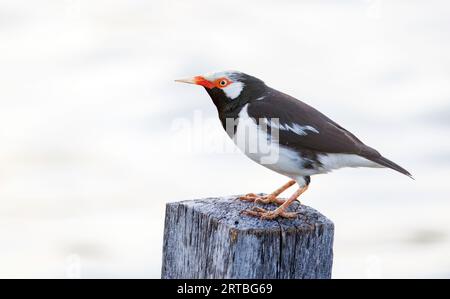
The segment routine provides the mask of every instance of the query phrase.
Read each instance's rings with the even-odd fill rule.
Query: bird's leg
[[[272,211],[268,211],[259,207],[255,207],[251,210],[245,210],[243,213],[247,215],[258,217],[262,219],[275,219],[276,217],[291,218],[296,218],[298,214],[297,212],[288,212],[286,211],[289,205],[294,201],[303,193],[308,189],[308,185],[304,185],[306,186],[300,188],[287,200],[276,209]]]
[[[253,193],[250,193],[240,197],[241,200],[265,204],[274,203],[281,205],[286,201],[284,200],[276,198],[283,192],[293,185],[295,184],[295,180],[291,180],[270,194],[269,195],[261,196],[257,195]]]

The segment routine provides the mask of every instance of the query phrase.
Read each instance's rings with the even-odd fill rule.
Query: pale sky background
[[[173,79],[215,70],[237,69],[261,78],[269,85],[305,101],[323,112],[385,155],[414,173],[415,181],[389,170],[371,169],[348,169],[312,178],[311,189],[303,196],[303,203],[312,206],[334,221],[336,227],[333,278],[450,277],[450,138],[450,4],[446,1],[253,1],[118,1],[104,0],[40,1],[0,0],[0,277],[156,278],[160,276],[164,204],[170,201],[253,192],[269,192],[285,182],[285,178],[258,165],[234,150],[217,120],[215,108],[203,88],[173,83]]]

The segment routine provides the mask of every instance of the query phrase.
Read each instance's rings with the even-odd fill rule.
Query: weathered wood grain
[[[240,214],[242,210],[249,208],[256,204],[238,200],[236,196],[222,198],[211,198],[170,203],[166,204],[166,213],[164,234],[162,278],[321,278],[331,278],[334,226],[331,221],[312,208],[294,202],[290,211],[296,210],[301,212],[297,219],[291,220],[286,219],[264,220]],[[269,209],[275,209],[275,205],[265,205]]]

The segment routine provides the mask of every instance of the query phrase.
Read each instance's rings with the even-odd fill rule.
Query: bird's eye
[[[227,83],[227,80],[224,79],[220,81],[219,84],[219,85],[223,87],[227,85],[228,81]]]

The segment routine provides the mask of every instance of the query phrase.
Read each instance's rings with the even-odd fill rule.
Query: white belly
[[[232,136],[233,141],[241,151],[251,159],[260,164],[272,170],[287,176],[294,178],[301,176],[306,176],[320,173],[320,171],[312,169],[307,169],[301,168],[305,161],[297,152],[293,151],[286,147],[279,144],[275,138],[260,126],[256,125],[255,121],[248,117],[247,106],[244,106],[239,115],[239,121],[234,136]]]

